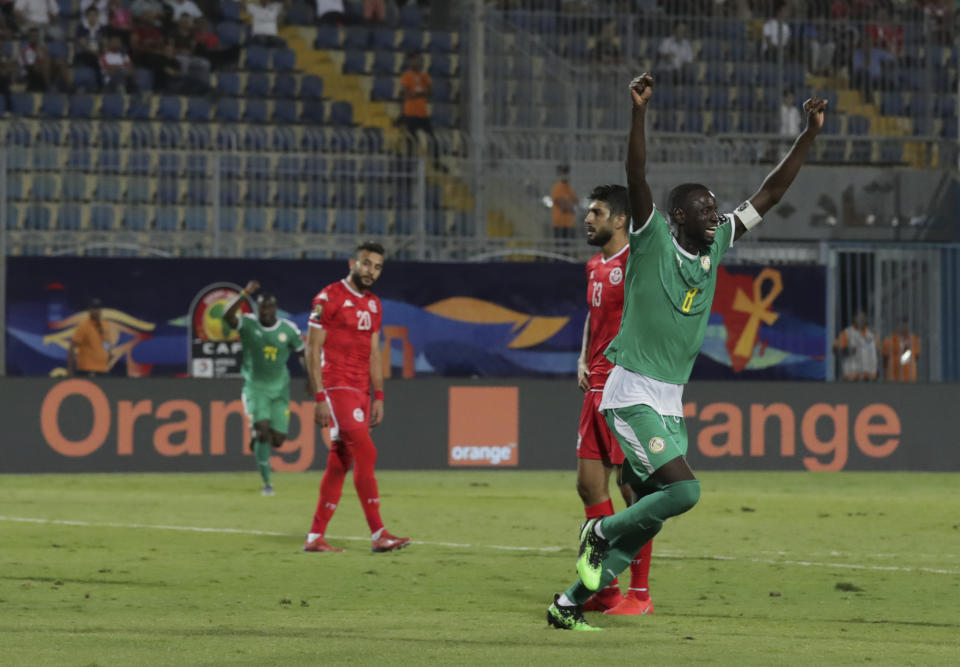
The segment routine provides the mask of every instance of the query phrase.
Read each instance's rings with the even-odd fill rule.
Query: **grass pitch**
[[[349,479],[328,540],[348,550],[341,554],[306,554],[299,551],[315,505],[319,473],[276,475],[277,497],[260,498],[256,474],[62,475],[0,476],[0,663],[7,665],[656,665],[955,665],[960,663],[960,499],[957,474],[702,473],[703,499],[691,513],[669,521],[655,543],[650,587],[657,611],[648,617],[587,616],[606,633],[572,633],[547,629],[545,607],[574,577],[576,536],[582,513],[571,472],[379,472],[384,517],[392,533],[414,537],[414,545],[398,553],[370,554],[363,518]]]

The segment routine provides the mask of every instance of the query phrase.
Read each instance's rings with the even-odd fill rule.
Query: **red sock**
[[[310,532],[323,535],[329,522],[333,515],[342,495],[342,489],[346,473],[350,466],[351,460],[346,448],[341,444],[336,444],[329,452],[325,471],[320,484],[320,493]]]
[[[368,431],[352,431],[341,435],[351,448],[354,460],[354,470],[353,475],[355,488],[368,524],[370,531],[374,533],[384,527],[379,508],[380,500],[374,471],[377,455],[377,451]]]
[[[650,599],[649,592],[649,585],[648,581],[652,548],[652,540],[645,544],[630,565],[630,570],[631,576],[628,593],[640,600],[646,600]]]
[[[609,497],[606,501],[590,506],[585,506],[586,519],[597,518],[614,515],[614,509],[612,501]],[[620,590],[618,578],[614,578],[608,585],[603,588],[601,592],[605,592],[607,594],[611,594],[615,591],[619,596]]]

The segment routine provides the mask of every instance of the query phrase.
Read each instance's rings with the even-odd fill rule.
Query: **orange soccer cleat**
[[[642,600],[635,596],[629,594],[624,597],[622,602],[616,606],[606,610],[603,614],[616,615],[643,615],[652,614],[654,610],[652,599]]]
[[[583,605],[583,612],[604,612],[617,606],[622,603],[625,599],[618,588],[604,588],[589,598]]]
[[[304,542],[303,551],[306,552],[343,552],[343,549],[334,547],[327,543],[322,536],[320,536],[311,541]]]
[[[410,538],[404,537],[398,537],[394,536],[384,529],[378,538],[371,542],[371,550],[375,553],[387,552],[400,549],[406,546],[411,542]]]

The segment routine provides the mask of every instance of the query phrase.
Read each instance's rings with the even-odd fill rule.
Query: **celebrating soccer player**
[[[627,231],[630,219],[628,191],[619,185],[603,185],[593,189],[585,222],[588,245],[600,247],[601,251],[586,263],[588,314],[584,328],[582,349],[578,362],[578,384],[585,394],[578,430],[577,449],[577,490],[584,504],[587,519],[615,514],[608,489],[611,473],[616,472],[618,480],[624,455],[599,410],[600,400],[604,385],[613,365],[605,356],[604,352],[619,330],[624,296],[623,286],[629,249]],[[627,595],[622,595],[616,578],[584,603],[584,611],[602,611],[608,614],[637,615],[652,613],[653,605],[648,592],[648,580],[651,543],[647,543],[630,563],[631,579]],[[628,505],[633,501],[633,494],[629,485],[621,485],[621,492]]]
[[[260,288],[258,281],[250,281],[243,290],[229,305],[223,317],[226,324],[239,331],[243,352],[242,373],[244,380],[242,395],[244,407],[253,425],[253,438],[251,445],[263,483],[261,492],[265,496],[274,496],[270,464],[271,448],[281,447],[286,437],[289,421],[290,379],[287,363],[291,350],[299,355],[303,364],[304,346],[300,331],[292,321],[277,318],[277,300],[271,295],[262,293],[257,297],[258,315],[237,315],[241,303]]]
[[[632,218],[621,328],[605,353],[614,366],[605,384],[600,406],[623,451],[622,481],[631,485],[639,499],[624,510],[608,517],[588,519],[581,528],[577,563],[578,581],[554,599],[547,612],[548,624],[561,629],[597,630],[583,619],[583,603],[625,569],[639,549],[657,535],[665,520],[690,510],[700,498],[700,485],[685,461],[687,442],[681,394],[703,341],[715,290],[718,264],[735,240],[760,223],[763,215],[779,202],[795,178],[823,123],[826,101],[816,97],[805,102],[806,126],[785,158],[769,174],[757,192],[730,214],[719,216],[716,197],[703,185],[688,183],[674,187],[669,196],[667,218],[655,206],[646,176],[645,111],[653,93],[653,78],[645,73],[630,83],[633,110],[628,149],[627,172]]]
[[[309,552],[343,551],[328,544],[324,538],[326,528],[339,502],[346,473],[353,464],[354,485],[371,532],[371,547],[373,552],[384,552],[402,548],[411,542],[409,538],[392,536],[384,527],[379,510],[380,500],[374,470],[377,453],[369,429],[379,424],[384,417],[384,396],[379,334],[382,317],[381,301],[369,290],[383,272],[384,250],[380,243],[366,242],[357,247],[355,257],[349,260],[350,272],[347,278],[326,287],[315,297],[308,330],[308,367],[316,402],[315,414],[318,425],[331,427],[331,445],[326,468],[320,486],[320,494],[312,525],[303,549]],[[371,382],[374,395],[372,406],[370,399]]]

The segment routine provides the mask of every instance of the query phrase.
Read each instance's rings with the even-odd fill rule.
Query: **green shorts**
[[[604,411],[608,426],[616,438],[625,455],[625,463],[622,469],[622,482],[637,486],[643,485],[656,470],[671,460],[686,455],[688,444],[684,418],[671,416],[662,416],[648,405],[636,405],[631,407],[608,409]]]
[[[290,410],[289,385],[279,388],[275,388],[244,385],[242,396],[245,411],[251,422],[251,426],[255,423],[263,421],[269,421],[271,429],[282,434],[287,434]]]

